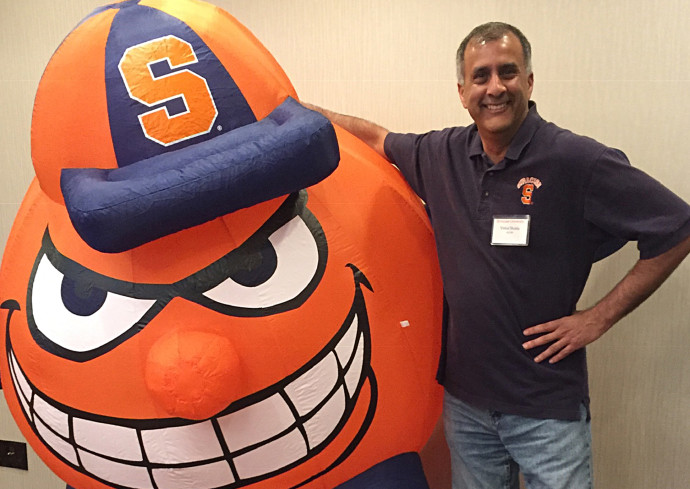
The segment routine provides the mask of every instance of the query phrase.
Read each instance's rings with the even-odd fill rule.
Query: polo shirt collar
[[[540,124],[542,119],[537,112],[536,103],[532,101],[528,101],[528,114],[513,139],[506,153],[505,158],[512,160],[517,160],[523,152],[524,148],[528,145]]]
[[[536,108],[536,103],[533,101],[528,101],[528,114],[513,139],[506,153],[505,158],[512,160],[517,160],[520,156],[524,149],[529,143],[543,120],[539,115]],[[475,123],[472,127],[473,134],[470,141],[468,155],[471,157],[482,155],[484,151],[481,140]]]

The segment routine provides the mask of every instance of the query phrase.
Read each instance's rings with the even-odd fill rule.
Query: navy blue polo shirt
[[[641,258],[650,258],[667,251],[690,234],[690,206],[646,173],[632,167],[623,153],[544,121],[531,101],[529,112],[502,161],[494,165],[485,154],[476,126],[454,127],[419,135],[390,133],[385,140],[385,153],[399,168],[412,187],[427,204],[435,235],[448,309],[444,364],[440,371],[442,384],[452,395],[478,407],[529,417],[578,420],[580,405],[589,403],[585,349],[580,350],[555,364],[533,362],[533,358],[547,347],[523,350],[523,329],[574,313],[594,261],[616,251],[625,241],[637,241]],[[528,246],[491,246],[494,216],[531,216]]]

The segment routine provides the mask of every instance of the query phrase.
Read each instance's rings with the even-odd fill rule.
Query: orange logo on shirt
[[[522,193],[521,202],[525,205],[532,205],[533,203],[532,199],[534,190],[541,187],[542,183],[538,178],[532,177],[525,177],[520,180],[517,185],[517,189],[522,189]]]

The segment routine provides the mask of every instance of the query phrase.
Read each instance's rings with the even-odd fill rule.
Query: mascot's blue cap
[[[338,166],[339,152],[334,129],[326,118],[305,108],[289,96],[265,118],[257,120],[242,91],[219,58],[197,32],[179,18],[132,0],[96,10],[91,17],[113,9],[118,9],[110,22],[105,45],[104,83],[110,132],[117,168],[66,168],[61,171],[60,186],[70,218],[77,232],[92,248],[104,252],[121,252],[184,229],[204,223],[233,211],[288,194],[317,183],[329,175]],[[223,42],[232,47],[234,40],[230,38]]]

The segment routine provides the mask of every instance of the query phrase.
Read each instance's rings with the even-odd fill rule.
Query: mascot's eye
[[[216,303],[234,307],[247,308],[267,308],[290,301],[302,293],[309,285],[316,275],[319,264],[319,249],[315,239],[307,224],[297,215],[270,235],[263,245],[242,255],[242,262],[235,272],[228,273],[229,277],[218,285],[202,294]]]
[[[33,279],[30,297],[32,326],[36,328],[43,338],[64,349],[74,352],[87,352],[98,348],[114,340],[134,327],[156,301],[149,299],[140,299],[129,297],[104,290],[88,282],[81,282],[78,278],[68,277],[55,268],[47,256],[43,255],[40,259]]]
[[[89,284],[82,284],[65,276],[62,280],[61,291],[62,302],[66,309],[75,315],[84,316],[90,316],[97,312],[105,303],[107,296],[107,292]]]
[[[275,272],[277,267],[277,254],[270,241],[265,241],[259,249],[245,257],[243,265],[237,270],[230,273],[230,278],[237,283],[246,287],[254,287],[266,282]]]

